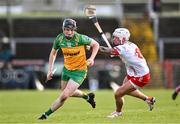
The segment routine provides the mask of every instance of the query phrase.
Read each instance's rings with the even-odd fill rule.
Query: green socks
[[[44,113],[48,116],[54,112],[51,110],[51,107],[49,110]]]

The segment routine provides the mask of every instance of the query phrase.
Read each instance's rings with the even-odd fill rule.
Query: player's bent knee
[[[125,94],[124,93],[123,91],[118,89],[115,93],[115,98],[121,97]]]

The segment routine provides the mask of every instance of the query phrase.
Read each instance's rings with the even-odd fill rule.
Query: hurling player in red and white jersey
[[[105,53],[111,54],[112,55],[119,56],[121,59],[125,64],[127,75],[124,80],[122,85],[120,86],[115,83],[111,83],[111,87],[112,87],[115,93],[116,106],[116,110],[108,116],[106,117],[113,118],[122,115],[122,109],[124,102],[123,96],[125,95],[129,95],[144,100],[149,106],[150,112],[153,108],[153,106],[155,102],[155,97],[148,96],[142,93],[139,89],[140,88],[144,87],[145,85],[149,83],[150,77],[150,73],[145,59],[141,53],[138,47],[133,43],[129,41],[130,35],[130,33],[128,29],[124,28],[117,28],[113,33],[113,44],[116,46],[112,48],[109,48],[101,46],[100,47],[100,52]]]

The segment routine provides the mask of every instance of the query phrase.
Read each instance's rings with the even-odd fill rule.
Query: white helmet
[[[119,38],[121,41],[124,37],[126,41],[128,41],[130,37],[130,33],[128,29],[124,28],[119,28],[115,29],[115,31],[113,32],[113,36],[115,36]]]

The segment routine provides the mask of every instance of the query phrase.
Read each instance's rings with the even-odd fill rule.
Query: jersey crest
[[[72,47],[72,43],[71,42],[67,42],[67,47]]]

